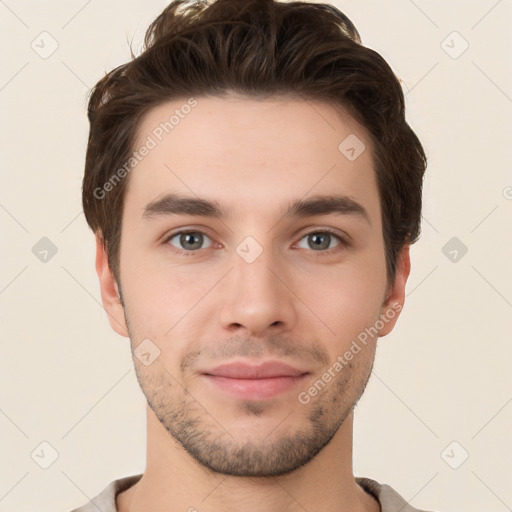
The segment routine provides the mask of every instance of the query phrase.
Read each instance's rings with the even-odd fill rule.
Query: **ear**
[[[96,260],[95,265],[99,280],[101,293],[102,302],[112,328],[116,332],[122,336],[129,337],[124,311],[119,292],[117,282],[116,282],[109,266],[105,245],[100,235],[96,233]]]
[[[410,273],[410,253],[409,255],[410,244],[405,244],[398,256],[395,280],[391,287],[388,290],[386,299],[381,309],[380,319],[384,323],[384,327],[379,332],[379,337],[385,336],[391,332],[396,323],[404,305],[405,299],[405,288],[408,277]]]

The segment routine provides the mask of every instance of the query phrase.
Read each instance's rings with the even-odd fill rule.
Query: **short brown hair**
[[[260,98],[280,95],[325,102],[348,109],[352,116],[367,129],[372,137],[373,155],[381,205],[388,282],[394,282],[398,254],[406,243],[415,243],[420,233],[423,176],[426,166],[426,157],[420,142],[405,120],[404,98],[399,81],[385,60],[376,52],[362,45],[357,29],[344,14],[331,5],[302,2],[281,2],[273,0],[224,0],[191,2],[178,0],[168,5],[147,30],[143,53],[106,74],[92,89],[88,107],[90,126],[82,193],[83,208],[87,222],[94,232],[100,234],[106,247],[110,267],[119,284],[119,255],[124,197],[129,177],[119,180],[104,197],[98,194],[131,155],[141,120],[148,110],[170,100],[191,96],[221,96],[231,93]]]

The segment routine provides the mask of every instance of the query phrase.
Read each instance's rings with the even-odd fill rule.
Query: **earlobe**
[[[108,259],[104,242],[100,235],[96,233],[96,260],[95,264],[100,286],[101,296],[103,305],[108,317],[111,326],[113,330],[122,336],[129,337],[123,306],[117,283],[108,264]]]
[[[405,302],[405,288],[408,277],[410,273],[410,244],[406,244],[402,249],[397,259],[397,263],[395,279],[393,284],[388,292],[387,298],[381,309],[381,316],[384,326],[379,332],[380,337],[387,335],[391,332],[395,325]]]

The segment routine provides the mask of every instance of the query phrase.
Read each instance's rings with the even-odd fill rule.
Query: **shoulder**
[[[396,491],[390,486],[386,484],[382,484],[369,478],[361,477],[356,477],[356,483],[366,491],[376,498],[379,502],[381,507],[381,512],[434,512],[432,511],[426,511],[417,509],[413,507]]]
[[[142,474],[138,474],[111,481],[100,493],[84,505],[71,511],[72,512],[98,512],[99,509],[103,512],[117,512],[116,503],[116,495],[126,490],[137,483],[142,476]]]

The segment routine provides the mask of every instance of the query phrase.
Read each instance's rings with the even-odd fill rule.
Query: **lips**
[[[297,377],[307,373],[284,363],[277,361],[269,361],[256,366],[243,363],[234,363],[224,364],[204,373],[208,375],[238,379],[263,379],[279,377]]]
[[[256,366],[243,363],[234,363],[224,364],[202,373],[206,380],[216,392],[220,391],[230,396],[247,400],[266,400],[291,390],[304,380],[309,373],[278,361],[269,361]]]

